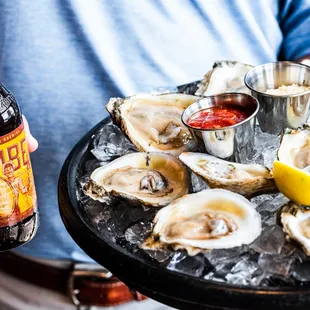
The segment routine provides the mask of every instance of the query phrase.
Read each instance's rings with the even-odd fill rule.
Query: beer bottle
[[[28,148],[26,141],[21,111],[13,95],[0,82],[0,251],[11,249],[24,244],[32,239],[36,232],[38,224],[37,200],[34,183]]]

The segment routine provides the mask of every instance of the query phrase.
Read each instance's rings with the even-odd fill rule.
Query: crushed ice
[[[80,194],[79,199],[87,215],[99,232],[132,252],[154,261],[170,270],[188,274],[208,280],[238,285],[264,286],[295,285],[310,282],[310,261],[300,248],[293,243],[287,241],[280,226],[278,226],[276,214],[278,209],[288,200],[280,194],[258,196],[251,200],[261,215],[263,223],[263,229],[261,234],[251,245],[230,249],[215,250],[194,256],[189,256],[181,251],[175,252],[145,251],[138,247],[150,233],[152,226],[152,220],[157,212],[157,208],[137,208],[121,202],[111,205],[92,200]],[[94,157],[90,156],[82,168],[83,172],[79,181],[82,187],[88,179],[91,172],[96,168],[106,164],[114,159],[137,150],[115,125],[110,122],[92,137],[89,148]],[[252,162],[262,164],[268,167],[272,167],[272,163],[276,157],[276,153],[279,143],[279,137],[263,133],[257,127],[255,141],[255,153],[251,161],[247,158],[241,157],[242,162],[247,163]],[[208,187],[204,181],[191,172],[192,192],[197,192]]]
[[[104,162],[108,162],[121,156],[137,151],[136,147],[123,135],[120,129],[111,122],[106,125],[107,126],[102,127],[98,133],[92,137],[91,141],[92,147],[90,151],[98,160]]]

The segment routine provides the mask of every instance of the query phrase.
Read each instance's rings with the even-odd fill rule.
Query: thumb
[[[31,134],[29,127],[29,125],[24,115],[22,116],[23,120],[24,128],[26,136],[26,141],[28,145],[29,151],[30,152],[34,152],[38,147],[38,142]]]

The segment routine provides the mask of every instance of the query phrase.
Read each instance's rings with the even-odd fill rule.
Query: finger
[[[29,152],[34,152],[38,147],[38,142],[31,134],[29,127],[29,125],[24,115],[23,116],[22,115],[23,119],[24,128],[26,135],[26,141],[28,145]]]

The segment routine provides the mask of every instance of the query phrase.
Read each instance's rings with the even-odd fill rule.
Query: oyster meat
[[[213,69],[206,73],[206,74],[199,85],[199,87],[195,94],[195,95],[200,96],[208,96],[226,92],[238,92],[250,94],[250,90],[246,86],[244,83],[244,76],[253,66],[239,62],[235,61],[218,61],[213,64]]]
[[[252,197],[259,194],[265,193],[269,193],[277,191],[277,188],[269,169],[261,165],[255,164],[241,164],[225,161],[209,155],[200,153],[184,152],[179,157],[182,162],[190,168],[193,172],[202,177],[209,187],[214,188],[223,188],[240,194],[247,197]]]
[[[148,94],[142,94],[123,99],[119,98],[112,98],[107,105],[107,109],[111,115],[114,122],[118,125],[131,141],[140,151],[157,152],[166,152],[174,155],[178,155],[184,151],[195,151],[198,146],[197,140],[191,133],[181,120],[181,116],[184,110],[191,104],[199,99],[198,97],[184,94],[171,93],[171,94],[154,95]]]
[[[261,234],[261,219],[259,214],[252,203],[242,196],[223,189],[208,189],[198,193],[186,195],[160,210],[155,217],[154,222],[154,226],[151,234],[141,246],[143,249],[162,249],[166,248],[181,249],[186,249],[190,255],[194,255],[204,250],[230,248],[253,242]]]
[[[125,198],[133,204],[139,204],[156,207],[164,206],[168,204],[172,201],[188,193],[189,187],[189,176],[184,166],[178,159],[171,155],[163,153],[133,153],[121,157],[104,166],[98,168],[94,170],[90,177],[90,181],[85,185],[84,190],[86,194],[94,199],[104,201],[108,198],[115,197]]]
[[[292,239],[298,242],[303,248],[306,254],[310,257],[310,207],[301,206],[297,205],[292,202],[290,202],[282,208],[280,212],[281,222],[282,223],[284,232]]]
[[[286,129],[283,134],[278,152],[278,160],[284,163],[295,167],[299,169],[303,169],[310,166],[310,129],[309,125],[304,125],[303,127],[296,129]]]

